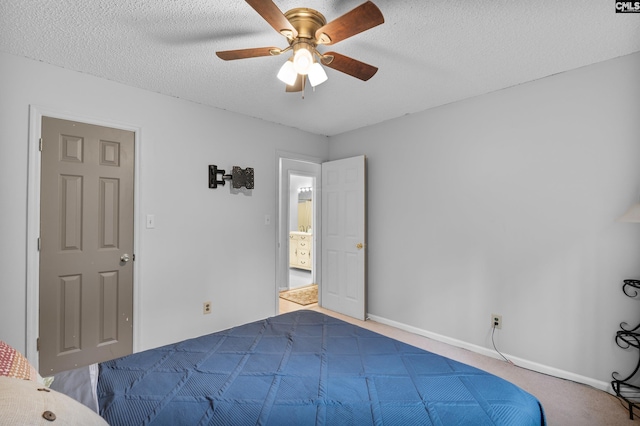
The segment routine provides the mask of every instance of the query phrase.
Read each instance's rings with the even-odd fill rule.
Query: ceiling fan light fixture
[[[297,73],[294,68],[293,62],[291,60],[287,60],[280,69],[277,75],[278,79],[291,87],[295,84],[297,77]]]
[[[299,74],[304,75],[308,74],[310,69],[314,62],[312,52],[307,48],[308,47],[301,45],[305,43],[301,43],[297,49],[295,49],[295,53],[293,59],[293,64],[295,71]]]
[[[324,69],[318,62],[314,62],[311,67],[309,71],[308,76],[310,84],[314,87],[327,81],[328,77]]]
[[[328,80],[323,65],[364,81],[368,80],[377,72],[378,68],[335,52],[322,53],[317,50],[317,45],[332,45],[384,23],[384,18],[378,7],[369,0],[357,7],[328,23],[323,15],[314,9],[306,8],[294,8],[283,14],[273,0],[246,0],[274,29],[287,38],[289,46],[284,49],[276,47],[267,47],[221,51],[216,52],[217,57],[226,61],[230,60],[280,55],[293,50],[293,56],[283,64],[277,75],[279,80],[287,84],[286,92],[303,92],[307,76],[310,84],[314,87]]]

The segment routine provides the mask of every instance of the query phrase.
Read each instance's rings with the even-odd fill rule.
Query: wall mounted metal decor
[[[227,180],[231,181],[232,187],[238,189],[244,187],[247,189],[254,189],[254,168],[247,168],[243,169],[238,166],[233,166],[231,174],[226,174],[225,170],[219,168],[215,165],[209,165],[209,178],[208,180],[209,188],[216,188],[220,185],[224,186]]]

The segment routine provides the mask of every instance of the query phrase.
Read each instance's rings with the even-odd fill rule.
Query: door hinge
[[[40,251],[41,247],[41,240],[39,236],[37,239],[37,251]]]
[[[39,151],[42,152],[43,148],[43,140],[41,137],[39,140]]]
[[[40,351],[40,340],[41,339],[37,338],[36,346],[36,350],[39,351]]]

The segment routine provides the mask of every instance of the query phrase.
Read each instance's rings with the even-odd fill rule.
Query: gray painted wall
[[[3,149],[0,159],[1,240],[0,245],[0,338],[24,352],[26,343],[26,268],[28,131],[29,105],[33,104],[88,117],[141,127],[140,208],[135,219],[141,228],[137,259],[139,295],[137,323],[141,328],[136,347],[143,349],[207,333],[275,314],[276,303],[275,267],[277,208],[277,151],[293,152],[320,158],[328,157],[328,139],[290,128],[157,94],[22,58],[0,53],[0,143]],[[252,196],[230,194],[229,185],[215,190],[207,188],[208,164],[215,164],[227,170],[234,165],[254,168],[256,179]],[[145,214],[155,214],[156,229],[144,229]],[[202,315],[202,303],[211,300],[213,307],[212,315]],[[271,225],[265,226],[265,215],[271,215]]]
[[[391,121],[327,139],[288,128],[137,89],[25,59],[0,53],[0,146],[0,214],[0,270],[0,338],[22,351],[26,344],[26,254],[28,106],[34,104],[142,128],[139,227],[148,212],[156,215],[156,230],[141,229],[138,254],[140,338],[136,347],[141,350],[274,314],[275,290],[276,150],[335,159],[366,153],[369,167],[369,312],[373,315],[473,345],[490,348],[489,314],[502,314],[504,324],[496,339],[502,352],[542,365],[607,383],[613,370],[628,372],[637,354],[617,348],[612,337],[621,321],[640,322],[640,305],[621,293],[621,280],[640,276],[640,226],[614,222],[640,195],[640,80],[640,54],[632,55]],[[227,187],[213,191],[206,187],[206,165],[255,167],[257,185],[251,197],[230,194]],[[203,316],[200,311],[204,300],[213,300],[213,315]],[[264,215],[272,215],[272,226],[264,226]]]
[[[640,53],[605,62],[333,137],[330,142],[330,158],[335,159],[361,154],[368,156],[369,266],[369,314],[481,347],[491,348],[490,314],[503,314],[503,328],[496,335],[501,351],[526,360],[609,383],[613,370],[629,374],[638,358],[636,352],[619,349],[613,340],[620,321],[640,322],[640,302],[629,299],[621,292],[622,279],[640,277],[640,224],[624,224],[615,222],[640,195],[640,59]]]

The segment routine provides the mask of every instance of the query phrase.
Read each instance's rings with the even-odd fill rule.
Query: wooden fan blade
[[[359,33],[384,23],[384,18],[377,6],[369,0],[361,5],[321,27],[316,31],[315,36],[318,44],[332,45]]]
[[[337,70],[362,80],[365,81],[369,80],[378,71],[377,67],[370,65],[335,52],[328,52],[322,55],[327,57],[332,56],[333,60],[326,64],[323,60],[323,64],[330,68]]]
[[[231,60],[251,58],[255,57],[270,56],[276,55],[280,53],[281,49],[274,47],[264,47],[260,48],[254,48],[234,50],[224,51],[219,51],[215,54],[220,58],[224,60]]]
[[[272,0],[246,0],[247,3],[253,8],[276,30],[288,38],[293,39],[297,36],[297,31],[281,11]]]
[[[287,85],[286,88],[286,92],[299,92],[303,90],[304,80],[307,77],[302,75],[298,74],[296,81],[292,86]]]

